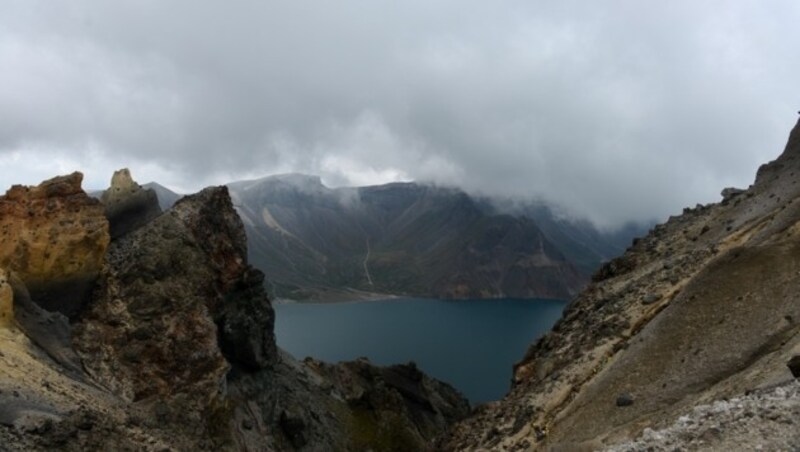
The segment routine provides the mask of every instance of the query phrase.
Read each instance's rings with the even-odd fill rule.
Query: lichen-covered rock
[[[8,281],[8,274],[0,267],[0,328],[7,328],[13,325],[14,314],[13,305],[13,291]]]
[[[101,200],[105,207],[105,214],[109,221],[111,238],[115,239],[132,231],[147,223],[162,213],[157,196],[154,190],[144,188],[134,181],[128,169],[121,169],[113,174],[110,187],[101,195]]]
[[[37,187],[13,186],[0,200],[0,267],[13,271],[24,281],[35,301],[48,310],[61,312],[69,316],[74,316],[89,297],[93,285],[100,271],[109,240],[108,224],[101,203],[88,196],[81,188],[82,174],[77,172],[70,175],[58,177],[44,182]]]

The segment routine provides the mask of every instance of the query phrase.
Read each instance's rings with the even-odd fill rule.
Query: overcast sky
[[[179,191],[193,191],[206,185],[285,172],[318,173],[328,185],[365,185],[400,180],[433,181],[491,194],[542,197],[603,225],[678,213],[683,206],[716,201],[722,187],[750,185],[758,165],[778,156],[800,109],[800,1],[521,1],[425,0],[250,1],[74,0],[67,1],[3,0],[0,13],[0,184],[34,183],[57,174],[82,170],[89,188],[106,187],[114,168],[129,167],[139,182],[156,180]]]

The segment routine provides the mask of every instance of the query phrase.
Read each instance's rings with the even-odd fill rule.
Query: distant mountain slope
[[[396,183],[373,187],[329,189],[317,177],[291,174],[229,184],[229,189],[248,233],[251,262],[266,273],[274,296],[298,299],[352,298],[363,292],[448,298],[535,297],[568,298],[583,285],[589,272],[577,270],[534,221],[528,218],[490,212],[478,202],[460,190],[407,183]]]
[[[155,182],[151,182],[143,185],[144,189],[152,189],[156,194],[158,198],[159,206],[165,211],[172,207],[183,195],[178,194],[167,188]]]
[[[573,218],[556,212],[553,207],[542,201],[536,201],[521,203],[508,200],[482,199],[482,204],[488,212],[506,212],[515,216],[525,216],[533,220],[544,234],[582,274],[592,274],[604,263],[622,254],[631,244],[632,239],[646,235],[655,222],[635,223],[631,222],[611,231],[603,231],[587,220]]]

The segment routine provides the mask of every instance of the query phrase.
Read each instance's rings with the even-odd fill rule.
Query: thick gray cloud
[[[193,190],[209,184],[292,171],[320,174],[331,185],[363,184],[412,179],[458,185],[475,192],[545,198],[604,225],[668,215],[694,203],[714,201],[724,185],[748,186],[758,165],[778,155],[800,105],[800,53],[794,48],[800,40],[800,4],[792,1],[536,2],[527,0],[496,2],[465,0],[382,2],[366,0],[217,2],[137,0],[10,1],[0,8],[0,183],[28,183],[80,168],[87,176],[86,186],[104,187],[113,169],[128,165],[140,181],[157,180],[178,190]]]

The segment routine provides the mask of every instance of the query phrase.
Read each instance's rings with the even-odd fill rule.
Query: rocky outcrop
[[[414,363],[377,368],[365,359],[333,365],[307,358],[304,362],[312,371],[331,384],[338,395],[347,402],[356,417],[355,421],[365,425],[354,425],[354,429],[367,430],[371,427],[376,430],[384,426],[391,426],[393,422],[398,434],[404,434],[406,438],[396,438],[406,442],[391,445],[397,449],[419,450],[440,432],[445,430],[455,421],[465,418],[470,412],[470,406],[459,393],[449,385],[431,378],[419,371]],[[369,431],[361,431],[365,443],[356,449],[376,448],[369,441]]]
[[[435,439],[448,429],[451,423],[469,414],[469,404],[454,388],[420,373],[413,365],[392,366],[387,368],[376,367],[365,360],[330,365],[309,358],[301,363],[281,352],[274,366],[254,373],[233,373],[229,381],[229,393],[232,400],[247,401],[237,405],[234,411],[237,447],[241,450],[252,450],[261,447],[277,450],[435,450]]]
[[[98,201],[89,197],[81,188],[82,174],[74,173],[46,181],[35,187],[13,186],[0,200],[0,267],[16,273],[25,283],[34,299],[44,308],[71,316],[75,316],[89,297],[94,283],[101,269],[105,252],[109,242],[108,223],[103,214],[103,207]]]
[[[452,450],[595,450],[641,435],[644,429],[661,430],[697,405],[737,397],[793,378],[785,363],[800,350],[800,306],[795,295],[800,291],[800,160],[800,126],[798,122],[781,157],[759,169],[755,183],[743,192],[725,191],[723,203],[692,208],[656,227],[619,258],[610,262],[596,274],[591,285],[568,306],[562,320],[532,346],[516,368],[511,394],[459,425],[446,443]],[[769,428],[749,430],[751,440],[769,434]]]
[[[173,209],[139,229],[114,241],[109,249],[105,276],[86,314],[76,328],[75,345],[90,375],[129,400],[141,400],[152,396],[171,397],[179,393],[187,393],[199,403],[210,403],[222,388],[230,365],[219,348],[233,350],[233,362],[244,361],[248,366],[264,367],[275,353],[271,311],[258,279],[246,265],[244,235],[225,188],[207,190],[185,199]]]
[[[245,231],[225,188],[217,186],[180,200],[171,210],[110,243],[103,275],[91,303],[76,324],[73,343],[91,379],[143,412],[145,419],[157,419],[156,437],[169,436],[168,444],[185,451],[202,448],[248,450],[349,450],[391,444],[399,434],[420,451],[445,430],[448,423],[467,414],[468,404],[455,390],[414,370],[383,370],[364,363],[358,365],[360,375],[366,375],[359,384],[382,405],[351,404],[331,378],[338,366],[304,364],[277,350],[273,333],[274,313],[264,291],[262,274],[248,265]],[[356,440],[355,429],[366,435]],[[394,386],[384,383],[390,378]]]
[[[110,187],[101,195],[101,200],[105,208],[105,214],[109,221],[111,238],[115,239],[140,227],[160,215],[162,211],[155,191],[151,189],[145,189],[133,180],[129,169],[121,169],[113,174]]]

